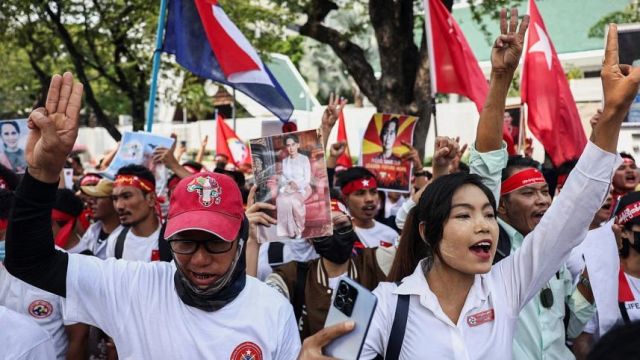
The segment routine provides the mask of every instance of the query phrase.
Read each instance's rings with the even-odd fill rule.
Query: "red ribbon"
[[[514,174],[502,182],[501,191],[501,196],[512,192],[526,186],[542,183],[547,183],[544,177],[540,171],[534,168],[528,168]]]
[[[57,221],[64,222],[64,224],[59,231],[55,239],[55,243],[58,247],[65,248],[72,233],[76,218],[72,215],[65,212],[59,210],[53,209],[51,217],[53,221]]]
[[[378,186],[375,178],[368,178],[364,179],[360,179],[352,181],[343,186],[341,190],[344,195],[348,195],[356,191],[364,189],[376,189]]]

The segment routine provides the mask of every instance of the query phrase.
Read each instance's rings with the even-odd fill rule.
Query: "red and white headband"
[[[143,179],[137,176],[131,175],[118,175],[115,179],[113,186],[114,188],[124,186],[130,186],[138,188],[144,191],[149,192],[155,191],[155,186],[149,180]]]
[[[356,191],[364,189],[377,189],[378,186],[375,178],[364,178],[362,179],[354,180],[344,185],[341,190],[344,195],[348,195]]]
[[[528,168],[514,174],[502,182],[501,189],[501,196],[508,194],[523,187],[535,184],[546,183],[546,181],[542,173],[538,170],[534,168]]]

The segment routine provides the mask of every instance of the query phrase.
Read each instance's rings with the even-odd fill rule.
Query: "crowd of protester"
[[[528,156],[508,156],[502,136],[506,97],[521,55],[528,17],[519,22],[515,11],[509,20],[504,9],[501,16],[501,34],[493,47],[489,95],[477,125],[476,138],[467,150],[456,138],[437,137],[429,170],[411,145],[402,160],[412,163],[412,191],[408,194],[379,191],[375,175],[363,167],[336,168],[336,159],[346,151],[345,143],[326,144],[345,102],[332,98],[321,120],[331,196],[332,236],[302,239],[300,227],[291,230],[291,240],[275,241],[275,204],[257,202],[250,169],[229,167],[229,158],[219,153],[211,170],[202,162],[206,140],[194,160],[184,155],[184,148],[155,148],[154,161],[164,164],[171,174],[166,184],[158,184],[152,170],[140,165],[123,166],[111,180],[101,173],[114,159],[114,149],[94,169],[86,170],[78,157],[68,156],[76,140],[82,89],[70,73],[53,76],[45,106],[34,110],[27,121],[30,131],[25,157],[27,171],[20,176],[0,164],[0,325],[0,359],[325,359],[321,349],[332,340],[354,329],[350,322],[323,329],[338,281],[348,276],[374,293],[378,301],[360,357],[364,359],[432,358],[439,359],[630,359],[640,357],[640,348],[635,343],[640,315],[640,176],[633,156],[616,152],[620,126],[640,83],[640,70],[618,64],[616,27],[610,27],[602,73],[604,109],[592,118],[592,135],[581,157],[550,170]],[[618,284],[613,306],[598,303],[590,280],[595,276],[579,247],[585,238],[598,229],[608,230],[607,240],[619,250],[610,260],[621,269],[610,282]],[[63,166],[73,168],[73,185],[60,181]],[[613,317],[613,326],[605,328],[602,321]]]

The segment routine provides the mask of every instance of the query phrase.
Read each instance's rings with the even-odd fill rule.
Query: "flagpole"
[[[161,0],[159,17],[156,35],[156,45],[153,57],[152,71],[149,98],[149,102],[147,111],[146,128],[146,132],[152,132],[155,104],[155,99],[157,92],[157,82],[160,65],[160,58],[163,39],[163,35],[165,27],[165,21],[167,4],[167,0]]]
[[[232,109],[233,127],[233,131],[236,132],[236,90],[234,87],[232,93],[233,98]]]
[[[432,110],[431,112],[433,116],[434,128],[435,136],[437,139],[438,135],[437,118],[436,113],[436,102],[435,97],[431,97],[431,102]]]

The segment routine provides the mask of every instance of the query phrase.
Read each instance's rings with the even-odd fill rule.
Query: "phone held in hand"
[[[334,340],[324,348],[325,355],[334,357],[340,359],[355,359],[359,358],[377,302],[377,298],[368,290],[350,278],[345,278],[340,280],[337,289],[334,293],[329,311],[325,323],[325,328],[340,323],[347,321],[353,321],[355,325],[354,329],[350,332]]]

